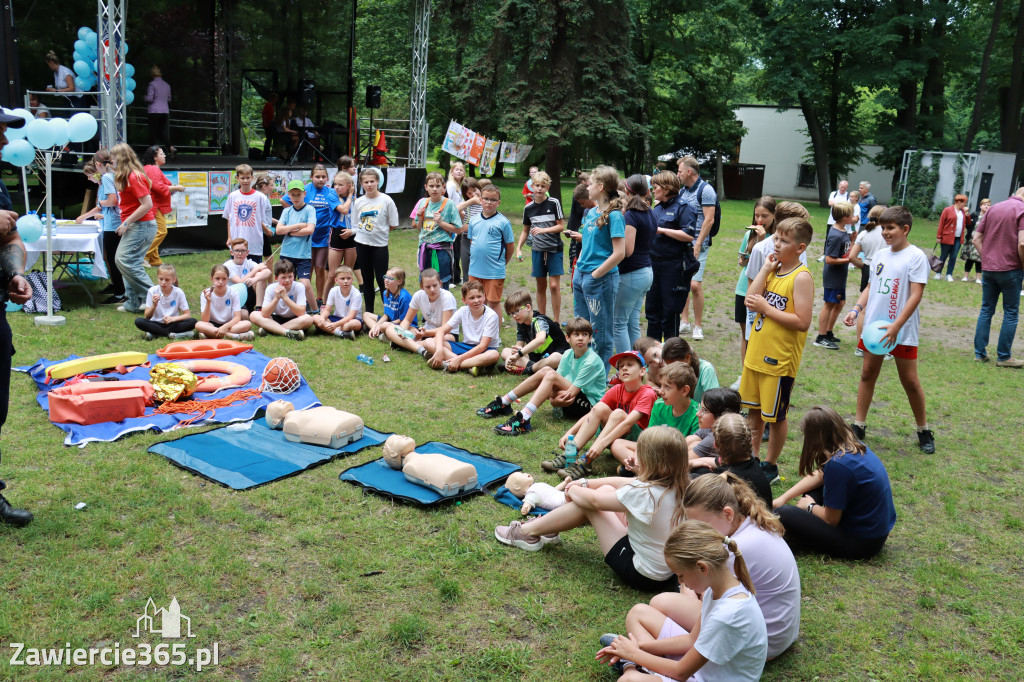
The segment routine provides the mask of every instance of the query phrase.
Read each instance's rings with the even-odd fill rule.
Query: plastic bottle
[[[577,458],[578,453],[576,445],[574,441],[574,435],[569,435],[564,451],[566,463],[568,465],[575,463]]]
[[[373,358],[364,354],[360,354],[357,356],[357,360],[371,366],[374,364]]]

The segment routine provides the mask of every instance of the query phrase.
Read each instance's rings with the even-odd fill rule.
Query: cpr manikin
[[[416,445],[414,439],[401,435],[392,435],[383,444],[383,459],[393,469],[402,471],[408,481],[431,488],[443,496],[451,496],[477,488],[477,473],[473,465],[436,453],[418,453],[414,451]]]
[[[508,477],[505,484],[506,488],[516,497],[525,501],[520,511],[524,515],[528,514],[534,507],[550,511],[564,505],[566,501],[564,490],[571,477],[567,478],[555,487],[543,482],[535,482],[533,476],[524,472],[515,472]]]
[[[332,407],[324,406],[299,411],[295,410],[293,404],[284,400],[277,400],[266,407],[266,419],[268,426],[274,429],[282,429],[287,440],[335,448],[339,448],[362,438],[364,425],[362,419],[355,415]]]

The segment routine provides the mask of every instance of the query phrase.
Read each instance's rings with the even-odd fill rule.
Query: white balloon
[[[34,119],[25,126],[26,137],[37,149],[48,149],[54,145],[54,133],[48,124],[47,119]]]
[[[53,140],[52,144],[58,147],[62,147],[69,142],[68,123],[66,119],[56,117],[49,119],[48,123]]]

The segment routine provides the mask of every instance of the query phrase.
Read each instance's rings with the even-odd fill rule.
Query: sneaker
[[[691,332],[691,326],[688,322],[684,322],[680,324],[679,333],[680,335]]]
[[[933,280],[941,280],[942,278],[942,277],[939,273],[935,273],[933,276]]]
[[[738,377],[737,379],[730,387],[732,390],[739,391],[741,383],[741,377]]]
[[[255,333],[251,330],[246,332],[238,334],[238,340],[241,342],[249,342],[255,340]]]
[[[982,280],[983,279],[979,278],[975,280],[975,283],[980,284],[978,285],[982,284]],[[1021,292],[1024,293],[1024,291]]]
[[[200,332],[199,334],[198,332],[197,338],[200,340],[204,340],[207,338],[205,334]]]
[[[825,336],[819,335],[816,339],[813,345],[819,347],[825,348],[831,350],[839,350],[839,344],[830,340]]]
[[[421,346],[419,346],[416,351],[418,355],[419,355],[423,358],[429,358],[428,353],[425,347]]]
[[[851,428],[854,434],[857,439],[863,442],[866,437],[866,426],[862,426],[852,423]]]
[[[635,477],[636,473],[626,468],[625,465],[619,465],[616,470],[616,476],[621,477]]]
[[[355,341],[355,335],[354,331],[344,331],[339,334],[340,338]]]
[[[835,336],[833,332],[831,331],[826,334],[826,335],[829,340],[837,344],[841,344],[841,339]]]
[[[825,256],[823,255],[817,259],[817,262],[822,263],[824,262],[825,258]]]
[[[936,450],[935,447],[933,431],[925,429],[917,432],[918,441],[919,447],[924,454],[934,454]]]
[[[506,369],[507,372],[512,375],[521,375],[525,373],[525,367],[514,366],[510,369]]]
[[[123,295],[119,295],[113,294],[108,297],[101,302],[101,305],[122,304],[126,301],[126,297]]]
[[[257,327],[256,333],[261,337],[267,337],[267,330],[261,327]]]
[[[946,277],[947,282],[953,282],[954,280],[952,276],[947,274]]]
[[[544,544],[541,538],[527,535],[521,531],[522,522],[518,520],[514,520],[507,526],[496,526],[494,534],[496,539],[503,544],[519,548],[528,551],[537,551],[543,548]]]
[[[763,430],[762,435],[762,442],[768,442],[770,435],[770,429],[769,424],[766,423]]]
[[[195,331],[186,331],[188,332],[172,333],[168,335],[171,340],[190,340],[195,338]]]
[[[498,436],[517,436],[532,432],[532,426],[529,419],[525,419],[521,412],[517,412],[510,419],[503,424],[496,426],[493,430]]]
[[[511,406],[503,404],[501,396],[496,396],[494,400],[487,405],[476,412],[477,416],[487,419],[495,418],[501,416],[512,416],[514,412]]]
[[[593,475],[592,466],[581,461],[582,460],[578,460],[570,466],[560,469],[556,473],[563,481],[566,477],[570,477],[573,481]]]
[[[567,462],[564,453],[557,453],[554,458],[547,460],[541,462],[541,467],[544,471],[551,472],[555,472],[564,468]]]
[[[554,533],[556,534],[544,535],[541,536],[541,541],[543,545],[554,544],[561,544],[562,540],[559,533]]]
[[[997,360],[996,365],[997,367],[1012,368],[1020,368],[1024,367],[1024,360],[1019,360],[1012,358],[1005,360]]]
[[[145,340],[147,341],[151,341],[155,340],[156,337],[150,332],[146,332],[145,335]]]
[[[853,354],[857,357],[862,357],[864,356],[864,352],[861,348],[856,348]]]
[[[302,330],[290,329],[286,331],[285,337],[291,339],[300,341],[304,340],[305,336],[304,332]]]
[[[760,465],[771,486],[777,483],[781,480],[778,474],[778,468],[776,464],[765,461],[761,461]]]
[[[699,326],[694,326],[692,332],[692,338],[695,340],[703,340],[704,338],[703,329]]]
[[[964,282],[968,282],[969,280],[970,279],[966,276],[964,276],[961,281]]]
[[[892,355],[890,354],[886,354],[883,358],[884,361],[889,361],[894,359]]]

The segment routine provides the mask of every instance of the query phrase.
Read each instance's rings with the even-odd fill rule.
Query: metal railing
[[[395,119],[374,117],[372,121],[372,131],[378,131],[384,133],[388,151],[385,155],[396,166],[410,166],[410,157],[409,153],[411,140],[409,119]],[[366,157],[368,148],[372,146],[370,117],[358,116],[356,122],[356,139],[360,158]],[[374,153],[371,147],[369,151],[370,156]]]

